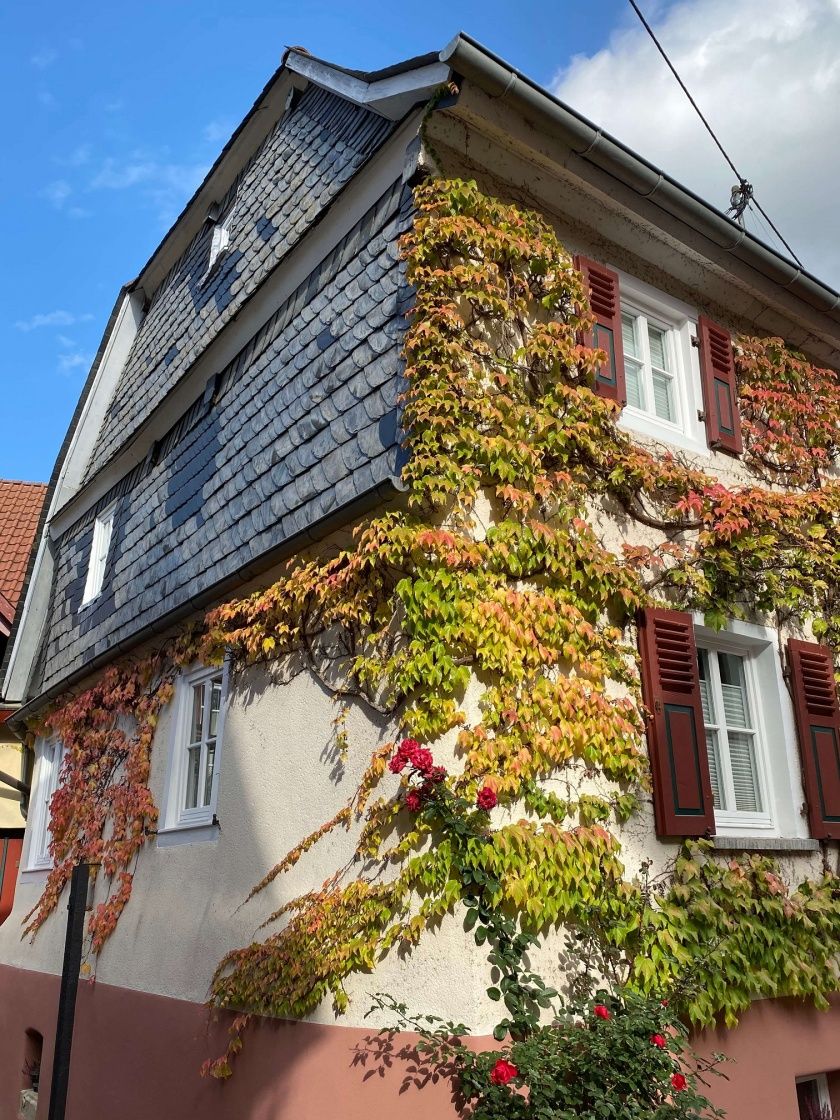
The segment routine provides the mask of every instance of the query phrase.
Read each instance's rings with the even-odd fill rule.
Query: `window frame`
[[[619,273],[620,313],[642,316],[654,326],[666,333],[666,343],[672,368],[673,399],[678,421],[660,419],[654,412],[643,411],[628,403],[623,407],[619,423],[630,430],[656,440],[705,457],[709,456],[705,423],[700,418],[704,407],[703,403],[699,351],[697,344],[697,312],[688,305],[623,272]],[[646,381],[650,380],[649,342],[644,338],[642,350],[647,357]]]
[[[804,1084],[810,1082],[815,1084],[819,1103],[821,1108],[829,1110],[829,1114],[832,1114],[832,1107],[826,1072],[795,1077],[795,1081],[796,1085]]]
[[[721,837],[808,838],[810,834],[803,812],[802,780],[792,702],[786,685],[776,630],[762,625],[730,619],[725,630],[717,631],[704,625],[703,615],[696,612],[693,616],[696,647],[732,653],[744,658],[744,668],[753,722],[757,738],[757,762],[760,786],[766,811],[759,814],[715,809],[715,833]]]
[[[50,870],[53,866],[53,859],[49,851],[51,838],[49,805],[60,784],[60,776],[64,753],[63,745],[57,736],[38,737],[35,746],[36,755],[27,825],[27,847],[25,870],[30,871]],[[53,756],[47,761],[46,753],[49,747]]]
[[[176,681],[163,824],[160,833],[202,828],[215,823],[224,746],[225,722],[229,691],[229,662],[227,658],[222,666],[194,666],[180,674]],[[220,678],[221,692],[216,732],[212,785],[209,804],[190,808],[185,807],[187,787],[193,692],[196,685],[204,686]],[[202,759],[204,756],[204,738],[202,744]]]
[[[115,501],[96,515],[94,523],[86,576],[81,605],[85,607],[94,602],[102,593],[113,541],[113,535],[117,506]],[[103,552],[103,536],[105,538]]]
[[[732,828],[747,828],[751,831],[764,832],[775,828],[772,810],[773,801],[765,734],[759,701],[760,694],[757,679],[755,660],[763,651],[755,648],[745,648],[737,642],[699,637],[695,635],[697,649],[716,655],[723,653],[738,657],[742,660],[747,705],[753,726],[750,730],[754,737],[754,756],[759,797],[764,808],[757,812],[736,809],[714,809],[716,831],[723,832]],[[712,701],[717,719],[718,741],[720,746],[725,736],[728,750],[728,730],[719,707],[723,702],[719,676],[720,670],[716,657],[711,680]],[[731,774],[731,754],[724,757],[721,752],[718,779],[727,796],[734,790]],[[707,735],[707,753],[710,747]]]

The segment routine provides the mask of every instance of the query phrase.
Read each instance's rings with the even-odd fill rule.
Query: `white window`
[[[622,331],[627,401],[622,413],[622,424],[628,428],[661,441],[703,454],[707,453],[705,428],[699,416],[703,409],[698,352],[693,344],[696,334],[696,318],[691,308],[639,281],[621,274],[620,279]]]
[[[711,783],[717,822],[728,818],[743,821],[747,818],[765,828],[771,825],[768,802],[762,771],[764,752],[756,726],[756,697],[752,687],[750,667],[746,655],[725,650],[717,650],[698,646],[700,685]]]
[[[175,696],[173,738],[163,831],[213,823],[217,804],[227,682],[227,667],[197,669],[179,677]]]
[[[705,627],[697,614],[695,624],[701,695],[710,775],[714,804],[716,833],[722,836],[807,838],[807,826],[801,812],[802,797],[796,733],[791,703],[784,681],[776,631],[757,625],[732,620],[721,633]]]
[[[116,504],[113,504],[97,516],[94,526],[93,535],[86,580],[82,601],[82,605],[86,605],[99,595],[103,587],[108,557],[112,536]]]
[[[213,227],[211,242],[210,254],[208,266],[208,271],[213,269],[221,256],[225,253],[229,245],[229,230],[225,224],[219,224]]]
[[[27,823],[28,839],[27,870],[51,869],[53,863],[49,848],[51,839],[50,820],[50,803],[58,787],[63,751],[62,745],[58,739],[39,739],[36,743],[36,757]]]
[[[832,1120],[831,1103],[826,1074],[818,1074],[813,1076],[797,1078],[796,1084],[798,1109],[800,1120]]]
[[[680,420],[678,395],[675,379],[676,362],[674,352],[674,339],[671,331],[640,312],[622,309],[622,334],[625,362],[627,405],[666,422],[678,425]]]
[[[201,284],[205,284],[211,277],[215,271],[217,266],[229,250],[230,242],[230,224],[234,212],[231,208],[222,220],[215,218],[212,213],[207,217],[213,222],[207,268],[201,280]]]

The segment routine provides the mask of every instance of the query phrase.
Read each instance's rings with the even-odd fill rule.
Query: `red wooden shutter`
[[[724,328],[701,315],[698,320],[698,330],[702,387],[704,400],[704,411],[708,446],[712,448],[740,455],[743,449],[731,336]]]
[[[12,911],[22,849],[22,838],[6,837],[0,839],[0,925],[4,922]]]
[[[649,711],[648,740],[653,779],[654,804],[657,834],[664,837],[696,837],[713,834],[715,830],[714,811],[704,728],[697,657],[692,620],[689,614],[661,608],[649,608],[641,612],[639,620],[639,644],[641,655],[643,699]]]
[[[791,639],[788,644],[788,654],[792,677],[792,689],[802,763],[803,777],[811,835],[816,838],[840,839],[840,720],[832,651],[826,646]]]
[[[584,333],[582,340],[584,345],[606,351],[608,361],[600,367],[596,379],[596,391],[602,396],[616,401],[623,406],[626,402],[626,396],[619,285],[619,277],[614,271],[586,257],[576,256],[574,260],[575,266],[583,275],[589,294],[591,309],[596,321],[593,331]]]

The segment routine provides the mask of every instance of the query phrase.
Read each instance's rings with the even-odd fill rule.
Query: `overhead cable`
[[[781,243],[799,267],[803,268],[802,262],[767,214],[755,197],[753,187],[737,168],[720,141],[661,44],[635,0],[629,0],[630,4],[685,95],[728,165],[738,179],[738,184],[733,188],[730,207],[727,212],[736,221],[743,225],[743,215],[748,205],[752,205],[764,218]]]

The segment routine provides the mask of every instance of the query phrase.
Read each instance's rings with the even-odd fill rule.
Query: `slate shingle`
[[[42,691],[203,591],[219,583],[334,512],[395,477],[400,454],[395,404],[402,381],[401,349],[406,320],[393,293],[406,286],[402,267],[391,255],[412,217],[404,202],[410,192],[397,182],[288,299],[218,378],[215,395],[202,394],[160,442],[157,457],[138,466],[58,541],[54,583],[44,647],[37,666],[36,689]],[[104,590],[93,606],[79,610],[95,513],[120,494]],[[315,305],[333,312],[330,329],[335,342],[323,350],[316,341],[323,327],[316,316],[314,330],[308,331],[305,311]],[[351,286],[357,297],[336,314],[340,296]],[[359,228],[367,231],[367,241],[359,243]],[[382,268],[369,269],[376,256]]]
[[[133,344],[114,396],[105,415],[87,473],[89,479],[135,431],[282,258],[319,217],[347,181],[394,130],[394,123],[312,84],[276,126],[221,202],[221,216],[229,216],[230,249],[212,275],[207,277],[212,226],[205,225],[153,295],[148,311]],[[318,288],[318,275],[312,274],[310,293]]]

